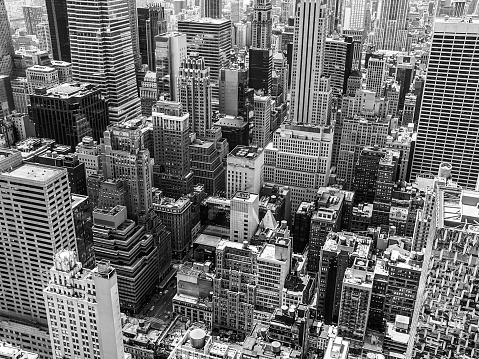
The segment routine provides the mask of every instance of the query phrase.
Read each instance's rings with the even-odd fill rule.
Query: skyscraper
[[[403,51],[406,45],[406,40],[408,31],[407,28],[408,2],[401,0],[384,0],[380,2],[380,7],[374,37],[375,46],[377,50],[382,50]]]
[[[147,8],[138,7],[137,11],[138,19],[138,26],[139,48],[142,64],[147,64],[150,71],[156,71],[155,52],[155,46],[156,44],[155,37],[160,34],[164,34],[166,31],[166,24],[164,8],[162,5],[156,4],[149,4]]]
[[[0,272],[0,314],[10,321],[0,321],[0,337],[4,338],[8,336],[11,344],[19,344],[28,349],[32,349],[45,356],[51,355],[46,327],[47,323],[47,315],[42,290],[47,286],[49,278],[48,271],[53,264],[53,254],[62,248],[76,251],[76,243],[71,194],[66,170],[28,163],[22,165],[20,152],[13,151],[3,151],[0,163],[0,181],[2,188],[0,196],[1,209],[0,222],[0,260],[2,264]]]
[[[34,5],[22,5],[22,9],[25,21],[25,26],[27,34],[32,35],[36,34],[36,27],[42,20],[44,9],[42,6]]]
[[[123,359],[125,355],[123,346],[121,321],[116,270],[109,263],[100,261],[93,270],[86,270],[77,260],[75,252],[67,250],[61,250],[55,254],[54,264],[50,271],[50,281],[44,290],[45,306],[49,308],[48,315],[51,342],[53,350],[53,358],[61,358],[72,355],[82,358],[99,357],[113,359]]]
[[[70,38],[69,25],[69,18],[67,12],[67,0],[45,0],[45,3],[47,11],[51,42],[52,46],[52,52],[54,60],[60,60],[70,62],[71,60]]]
[[[272,22],[272,7],[271,0],[254,0],[253,10],[252,31],[252,48],[271,49]]]
[[[209,130],[212,124],[211,97],[210,69],[206,67],[204,58],[197,54],[193,53],[182,61],[178,76],[177,75],[178,98],[186,112],[189,112],[190,131],[194,132],[201,137],[206,137],[206,131]]]
[[[5,0],[0,0],[0,75],[11,75],[12,68],[13,64],[12,56],[14,52],[12,41],[11,31],[5,4]]]
[[[207,18],[220,19],[222,18],[222,7],[223,3],[222,0],[200,0],[201,13],[201,17]]]
[[[298,13],[295,23],[293,51],[290,118],[292,122],[318,124],[328,124],[330,109],[331,91],[328,77],[322,77],[327,28],[327,8],[325,0],[302,0],[298,6]]]
[[[265,95],[261,92],[254,95],[254,121],[252,141],[252,145],[259,147],[266,147],[271,140],[271,132],[270,128],[271,122],[271,111],[272,113],[271,96],[269,95]]]
[[[476,65],[479,61],[479,51],[472,50],[479,40],[479,21],[475,20],[462,21],[461,19],[441,19],[437,18],[435,23],[419,120],[417,140],[412,167],[412,179],[422,173],[434,173],[440,162],[454,163],[453,175],[459,185],[468,188],[474,188],[479,170],[479,146],[477,146],[477,132],[479,117],[479,95],[475,80],[479,75],[479,69]]]
[[[41,138],[50,138],[55,140],[59,144],[67,145],[74,149],[77,144],[81,142],[84,136],[91,136],[95,141],[99,141],[108,125],[108,112],[107,103],[101,95],[100,91],[96,86],[89,84],[69,83],[60,85],[42,93],[38,91],[30,96],[31,102],[29,109],[29,114],[35,125],[37,136]]]
[[[249,87],[253,88],[253,89],[262,91],[266,96],[271,94],[272,81],[273,59],[273,50],[271,49],[249,48]]]
[[[171,101],[177,101],[177,83],[176,79],[179,73],[179,69],[182,61],[187,57],[187,38],[185,34],[174,32],[169,32],[155,37],[155,56],[156,62],[155,66],[156,70],[158,98],[164,94],[169,95]]]
[[[154,152],[154,185],[164,191],[166,196],[171,197],[178,198],[192,190],[193,184],[193,173],[191,172],[190,151],[190,137],[189,114],[183,111],[182,104],[177,102],[158,101],[152,110],[153,122]]]
[[[140,114],[140,101],[138,97],[135,70],[135,63],[134,50],[132,44],[132,36],[136,34],[136,24],[134,32],[130,27],[131,8],[130,1],[118,0],[103,0],[93,3],[87,3],[81,0],[68,0],[68,21],[71,49],[71,61],[73,65],[73,77],[75,81],[86,82],[98,85],[102,92],[109,102],[110,122],[116,122],[127,119],[132,119]],[[111,16],[112,11],[117,15],[115,17]],[[84,51],[86,47],[90,51]]]

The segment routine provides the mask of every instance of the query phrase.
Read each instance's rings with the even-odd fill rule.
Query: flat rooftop
[[[8,177],[23,180],[39,182],[44,183],[54,178],[63,174],[66,170],[58,168],[27,163],[26,163],[21,166],[17,168],[10,172],[6,172],[1,175],[4,177]]]
[[[229,154],[228,156],[245,158],[250,159],[254,159],[258,157],[263,151],[263,148],[259,147],[251,146],[236,146]]]

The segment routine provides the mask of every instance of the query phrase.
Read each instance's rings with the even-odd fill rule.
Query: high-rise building
[[[37,90],[34,94],[30,96],[31,105],[29,108],[29,114],[35,125],[37,136],[41,138],[50,138],[55,140],[59,144],[67,145],[74,149],[77,144],[81,142],[83,137],[87,136],[91,137],[96,141],[100,141],[101,138],[108,125],[108,112],[107,103],[102,96],[99,89],[95,86],[90,84],[72,83],[65,83],[42,93]]]
[[[292,68],[290,120],[297,123],[306,123],[324,125],[328,124],[331,108],[331,91],[329,78],[323,76],[323,71],[327,30],[327,6],[324,0],[304,0],[299,3],[297,17],[295,22],[294,35]]]
[[[67,11],[67,0],[45,0],[45,2],[48,18],[52,48],[52,54],[54,59],[64,61],[71,62],[70,34],[69,29],[69,17]]]
[[[0,75],[0,115],[5,116],[9,115],[13,111],[15,110],[15,105],[10,77],[6,75]]]
[[[116,270],[118,277],[119,303],[122,309],[136,313],[149,299],[159,282],[159,255],[155,236],[148,232],[144,225],[137,224],[134,220],[127,219],[127,209],[123,206],[115,206],[107,209],[97,208],[93,210],[93,240],[96,264],[102,261],[109,261]]]
[[[4,149],[0,165],[0,182],[3,190],[0,196],[1,206],[0,224],[1,228],[1,255],[2,268],[0,272],[0,313],[5,320],[0,321],[0,337],[7,338],[12,344],[21,345],[26,349],[34,351],[46,358],[52,355],[48,337],[47,322],[47,314],[42,291],[47,286],[49,278],[48,271],[53,264],[53,255],[60,249],[76,250],[76,243],[71,194],[68,183],[67,170],[27,163],[21,164],[22,158],[19,152]]]
[[[315,198],[318,188],[327,185],[329,181],[331,155],[333,138],[332,129],[328,127],[308,126],[304,125],[283,123],[280,129],[277,129],[273,135],[273,141],[266,146],[265,151],[264,183],[283,185],[291,188],[292,213],[296,212],[302,201],[312,202]]]
[[[152,208],[152,162],[146,140],[149,130],[145,118],[140,118],[133,120],[125,121],[109,126],[105,132],[101,145],[101,164],[103,175],[105,179],[122,179],[125,183],[127,195],[125,205],[128,210],[128,214],[131,218],[136,220],[140,214],[147,212]]]
[[[256,301],[257,277],[257,266],[258,248],[245,242],[238,243],[230,241],[223,240],[216,246],[216,275],[213,281],[213,327],[218,327],[227,329],[231,329],[245,333],[249,333],[255,324],[254,317],[254,312]]]
[[[53,358],[61,358],[72,355],[81,358],[99,357],[113,359],[126,359],[123,346],[122,327],[116,270],[107,262],[99,261],[97,266],[92,270],[85,269],[77,260],[75,252],[67,250],[61,250],[55,254],[53,266],[50,270],[50,279],[48,285],[44,290],[45,305],[48,309],[48,321],[53,352]]]
[[[55,69],[57,70],[59,83],[62,84],[68,82],[72,82],[73,78],[72,77],[72,64],[68,62],[55,60],[52,60],[50,66]]]
[[[210,69],[206,66],[204,58],[199,56],[199,54],[191,53],[187,58],[182,61],[178,75],[176,80],[178,88],[178,101],[181,103],[184,110],[189,113],[189,117],[190,131],[195,133],[201,138],[206,136],[206,132],[211,128],[212,122],[212,106],[211,108],[212,95],[210,79]]]
[[[36,35],[36,27],[42,20],[44,12],[44,7],[37,5],[23,5],[22,10],[25,22],[25,27],[27,34],[32,35]]]
[[[474,358],[478,354],[475,324],[479,319],[476,307],[478,271],[479,229],[477,225],[479,218],[477,210],[479,203],[479,192],[463,189],[450,182],[436,187],[434,215],[430,220],[431,229],[427,241],[421,278],[418,291],[416,306],[412,320],[411,336],[406,357],[415,358],[429,357],[444,358],[455,356],[465,358]],[[456,28],[462,28],[460,22]]]
[[[375,92],[377,97],[382,97],[383,93],[382,89],[387,75],[387,57],[380,53],[376,54],[372,54],[369,58],[367,64],[366,89]]]
[[[326,38],[324,64],[324,75],[330,77],[330,84],[335,94],[341,94],[346,92],[347,80],[352,69],[353,53],[353,42],[351,37],[345,38],[336,36]]]
[[[14,49],[12,41],[12,37],[10,29],[10,25],[6,8],[5,4],[5,0],[0,0],[0,75],[6,75],[10,76],[12,71],[13,65],[13,61],[12,57],[14,54]]]
[[[220,113],[232,116],[241,116],[248,124],[253,118],[252,112],[254,104],[254,89],[249,87],[249,69],[245,67],[243,63],[238,64],[240,65],[234,64],[227,68],[222,68],[221,72],[219,85],[220,89],[219,96],[219,109]],[[230,143],[230,150],[234,149]]]
[[[247,242],[249,243],[257,229],[259,222],[259,194],[252,194],[248,192],[244,192],[238,191],[231,199],[230,204],[231,202],[230,216],[231,220],[230,225],[230,239],[231,241],[240,243]]]
[[[475,110],[479,103],[472,80],[475,76],[479,76],[479,70],[475,66],[479,58],[479,54],[469,48],[479,39],[479,21],[473,20],[463,22],[459,19],[436,19],[427,71],[426,80],[420,113],[416,145],[412,167],[412,179],[421,173],[434,172],[440,162],[454,163],[453,175],[459,185],[468,188],[474,188],[479,170],[479,149],[476,145],[477,135],[474,125],[478,111]]]
[[[37,38],[39,43],[38,46],[39,50],[49,52],[47,53],[52,54],[52,49],[51,36],[50,32],[49,23],[46,21],[42,21],[36,25],[35,34]]]
[[[369,0],[352,0],[349,2],[345,3],[344,7],[343,24],[343,29],[352,30],[360,30],[366,33],[369,31],[371,11],[370,9],[371,5]]]
[[[157,101],[158,97],[158,90],[157,75],[155,72],[147,71],[141,83],[139,90],[140,94],[141,108],[142,115],[148,117],[152,115],[152,109]]]
[[[265,95],[261,92],[258,93],[254,95],[254,119],[253,128],[252,145],[259,147],[266,147],[271,140],[271,131],[270,129],[272,112],[271,95]]]
[[[210,72],[212,87],[213,105],[216,106],[219,101],[219,79],[221,67],[227,68],[230,63],[232,44],[231,21],[224,19],[201,18],[203,19],[187,19],[178,21],[178,31],[187,35],[188,55],[195,52],[204,58],[205,66],[210,68]]]
[[[352,268],[346,269],[343,284],[338,324],[338,334],[352,341],[350,346],[355,349],[361,349],[363,344],[366,332],[368,318],[372,291],[373,273],[368,271],[368,259],[356,257]]]
[[[249,87],[254,88],[252,89],[263,91],[264,94],[267,95],[271,94],[272,82],[273,58],[273,50],[271,49],[249,48]]]
[[[223,2],[220,0],[200,0],[201,13],[201,17],[204,18],[220,19],[222,18]]]
[[[155,38],[157,35],[166,33],[166,28],[165,11],[163,6],[159,4],[149,4],[148,7],[137,7],[138,23],[139,49],[142,63],[148,65],[149,70],[154,72],[156,69],[155,52],[156,42]]]
[[[231,198],[235,195],[237,191],[248,192],[254,194],[259,194],[263,183],[263,177],[264,153],[263,148],[254,147],[236,146],[228,155],[227,159],[226,190],[227,198]]]
[[[68,27],[70,36],[71,54],[71,60],[73,67],[73,80],[98,85],[103,95],[109,102],[110,122],[116,122],[133,119],[141,113],[140,101],[138,97],[135,70],[135,53],[136,49],[132,44],[132,36],[136,35],[136,17],[132,20],[131,0],[126,1],[120,0],[103,0],[93,3],[86,3],[81,0],[72,0],[67,2],[68,8]],[[117,15],[114,17],[109,15],[113,12]],[[86,47],[90,51],[83,51]],[[132,13],[136,13],[135,7]]]
[[[271,47],[272,25],[273,21],[272,10],[272,5],[271,0],[254,0],[253,9],[252,32],[252,47],[260,49],[270,49]]]
[[[155,36],[155,57],[156,61],[155,65],[157,78],[157,85],[158,99],[161,95],[168,94],[172,101],[178,101],[177,96],[178,90],[176,81],[182,61],[187,57],[187,39],[185,34],[174,32],[169,32]]]
[[[386,151],[377,147],[365,147],[360,153],[354,169],[353,189],[355,192],[355,197],[356,203],[373,203],[375,198],[376,186],[378,179],[378,171],[381,160],[386,156]]]
[[[382,0],[377,20],[374,36],[374,42],[376,50],[382,50],[403,51],[406,46],[406,41],[408,32],[407,28],[408,2],[397,0]]]
[[[189,114],[183,111],[181,103],[177,102],[158,101],[153,108],[153,114],[154,162],[154,182],[155,186],[163,190],[166,196],[171,197],[178,198],[187,193],[191,192],[193,185],[193,174],[191,170],[190,143],[190,137]]]

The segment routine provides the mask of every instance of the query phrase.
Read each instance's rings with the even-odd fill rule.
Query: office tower
[[[290,273],[292,262],[292,238],[289,237],[289,232],[286,221],[281,224],[276,224],[285,232],[285,236],[278,236],[272,239],[259,250],[257,261],[257,271],[258,275],[256,299],[256,310],[270,313],[285,304],[282,301],[283,290],[287,277]],[[269,229],[270,231],[278,228]]]
[[[52,47],[50,30],[49,25],[47,21],[43,21],[36,25],[35,34],[37,38],[39,43],[38,46],[39,50],[44,51],[45,51],[51,54],[52,52]]]
[[[249,87],[254,89],[263,91],[265,95],[271,94],[272,81],[273,59],[273,49],[267,49],[249,48]]]
[[[80,358],[99,357],[114,359],[121,359],[125,358],[122,335],[122,330],[116,271],[108,262],[101,262],[92,270],[85,269],[77,260],[75,252],[67,250],[62,250],[55,253],[54,264],[50,271],[50,281],[44,290],[45,306],[49,308],[48,319],[51,343],[53,350],[53,358],[61,358],[75,355]]]
[[[384,317],[387,322],[394,323],[398,315],[407,317],[411,320],[413,315],[418,292],[423,263],[424,253],[409,252],[403,249],[393,247],[387,249],[385,257],[388,259],[386,268],[388,271],[388,282],[384,306]]]
[[[366,89],[375,92],[377,97],[382,97],[383,93],[382,89],[387,75],[387,57],[382,54],[372,54],[369,58],[367,64]]]
[[[14,49],[12,41],[12,37],[10,29],[10,25],[6,8],[5,4],[5,0],[1,0],[0,3],[0,75],[5,75],[10,76],[12,71],[13,65],[13,61],[12,57],[14,54]]]
[[[238,191],[231,199],[230,204],[231,202],[230,216],[231,220],[230,225],[230,241],[241,243],[248,242],[248,244],[256,231],[259,224],[259,195]]]
[[[48,89],[59,85],[58,71],[53,68],[48,66],[34,65],[26,69],[26,77],[28,84],[28,89],[30,94],[34,92],[34,90],[39,88]]]
[[[278,52],[273,55],[273,71],[276,73],[272,75],[273,77],[272,95],[275,100],[279,104],[286,102],[286,92],[288,88],[288,80],[289,76],[287,60],[286,55],[282,52]]]
[[[478,219],[477,208],[479,204],[479,194],[475,191],[463,189],[454,184],[449,184],[436,187],[436,201],[433,218],[430,222],[431,228],[427,241],[422,275],[417,296],[418,298],[412,323],[411,336],[406,356],[413,358],[428,357],[445,358],[454,356],[468,358],[477,357],[477,332],[475,332],[475,324],[479,318],[475,305],[477,294],[478,262]],[[435,323],[432,327],[429,323]]]
[[[329,232],[337,232],[340,230],[342,209],[343,205],[344,194],[337,190],[324,187],[320,187],[318,191],[316,202],[316,207],[313,212],[311,218],[309,245],[307,268],[308,272],[318,272],[320,268],[321,256],[321,250],[325,244],[326,238]]]
[[[382,225],[388,225],[390,220],[391,204],[394,184],[397,183],[398,171],[399,152],[394,150],[386,149],[382,158],[379,159],[379,164],[377,168],[377,177],[374,190],[373,214],[372,223],[377,226]],[[360,191],[358,195],[362,195]]]
[[[87,178],[93,174],[97,174],[100,169],[101,162],[100,149],[99,143],[91,137],[83,137],[76,147],[75,153],[77,154],[79,161],[85,164],[85,173]]]
[[[326,38],[324,62],[324,76],[330,76],[330,84],[335,94],[339,94],[346,93],[347,81],[352,68],[353,54],[353,42],[352,38],[341,38],[337,36]]]
[[[283,123],[280,129],[277,129],[273,135],[273,142],[268,144],[265,149],[265,156],[264,179],[265,183],[275,184],[287,186],[291,189],[292,212],[295,214],[301,202],[314,200],[318,188],[328,184],[330,171],[330,163],[333,137],[332,129],[305,125]]]
[[[352,30],[360,30],[365,33],[369,32],[370,23],[371,9],[370,11],[371,4],[369,0],[352,0],[344,4],[343,29]]]
[[[155,53],[156,63],[155,63],[158,85],[158,98],[165,93],[169,95],[172,101],[178,101],[177,96],[178,91],[176,78],[177,78],[182,61],[187,57],[187,39],[185,34],[174,32],[168,32],[155,37]]]
[[[67,11],[67,0],[45,0],[45,2],[48,18],[53,58],[59,60],[71,62],[70,34],[69,31],[69,17]]]
[[[243,0],[232,0],[231,2],[230,0],[231,13],[230,18],[231,16],[231,22],[234,24],[240,23],[243,17]]]
[[[226,189],[225,182],[225,168],[223,160],[227,156],[228,146],[226,140],[222,138],[221,129],[215,126],[206,131],[206,136],[199,139],[196,135],[192,135],[192,141],[190,145],[191,165],[191,169],[193,173],[193,182],[196,185],[202,185],[206,193],[213,194],[223,193]]]
[[[337,167],[337,178],[341,180],[345,189],[351,189],[354,181],[354,170],[360,154],[365,146],[373,146],[384,147],[386,143],[389,129],[389,122],[382,120],[368,120],[364,118],[354,117],[356,118],[347,118],[343,120],[342,127],[341,141],[339,149]],[[374,92],[371,96],[374,97]]]
[[[238,146],[229,153],[227,158],[226,189],[227,198],[231,198],[235,195],[237,191],[248,192],[254,194],[259,194],[263,183],[263,179],[264,175],[263,171],[264,159],[264,152],[263,148],[242,146]]]
[[[43,11],[43,7],[36,5],[23,5],[22,8],[23,16],[25,21],[25,25],[26,33],[30,35],[36,35],[36,26],[42,21]]]
[[[191,172],[190,153],[190,137],[189,114],[183,111],[181,103],[175,102],[159,101],[153,108],[152,114],[153,118],[154,156],[154,185],[163,191],[166,196],[171,197],[178,198],[187,193],[191,192],[193,185],[193,173]]]
[[[290,121],[298,123],[306,123],[324,125],[328,124],[331,108],[331,91],[329,78],[323,77],[324,59],[327,30],[327,5],[321,0],[303,0],[298,7],[298,14],[295,22],[292,67]]]
[[[272,24],[273,21],[272,16],[272,5],[270,0],[254,0],[253,9],[252,32],[252,47],[262,49],[271,49]]]
[[[243,117],[237,116],[238,117],[232,116],[227,115],[219,118],[214,124],[215,127],[221,128],[221,132],[223,137],[228,143],[230,149],[234,149],[237,145],[245,146],[249,146],[250,142],[250,138],[251,132],[250,124],[243,119]]]
[[[472,125],[476,120],[476,114],[477,98],[475,88],[470,81],[479,71],[475,66],[479,58],[479,54],[469,48],[470,44],[475,44],[479,36],[479,22],[474,20],[462,22],[458,19],[437,19],[435,23],[433,38],[419,120],[417,140],[412,167],[412,179],[421,173],[433,172],[440,162],[449,162],[454,164],[453,174],[459,185],[467,188],[474,188],[479,170],[478,164],[479,150],[476,145],[477,134]],[[453,42],[445,41],[446,37],[454,37]],[[451,66],[457,67],[457,71],[452,69]]]
[[[117,122],[127,119],[133,119],[140,114],[140,102],[137,91],[135,69],[135,55],[132,43],[132,37],[136,32],[136,18],[132,28],[131,20],[131,1],[111,0],[103,0],[93,3],[86,3],[80,0],[68,1],[68,27],[70,35],[71,57],[73,68],[73,77],[75,81],[91,83],[98,86],[105,97],[109,102],[109,113],[111,122]],[[113,11],[116,15],[115,17],[109,16]],[[90,48],[88,52],[83,51],[86,47]]]
[[[109,262],[116,269],[118,280],[119,304],[123,310],[135,313],[147,302],[159,283],[158,263],[159,255],[155,236],[150,233],[145,226],[127,218],[127,209],[123,206],[115,206],[107,209],[97,208],[93,210],[93,227],[92,227],[95,258],[97,265],[104,261]]]
[[[210,70],[205,63],[205,59],[198,54],[192,53],[187,58],[182,61],[177,78],[176,78],[178,89],[178,99],[181,103],[184,110],[189,113],[190,131],[196,133],[200,138],[206,136],[206,131],[209,130],[212,124],[212,109],[211,105],[212,97]]]
[[[148,65],[149,70],[154,72],[156,69],[155,53],[156,43],[155,37],[166,32],[166,24],[164,7],[159,4],[149,4],[148,7],[137,7],[138,21],[138,26],[139,48],[142,64]]]
[[[0,320],[0,337],[7,338],[12,344],[21,345],[26,349],[32,350],[45,357],[51,357],[47,326],[47,315],[42,292],[49,282],[48,269],[53,265],[53,254],[62,248],[76,251],[76,243],[71,197],[66,170],[28,163],[21,164],[20,152],[4,150],[0,166],[3,172],[0,177],[3,189],[0,198],[1,204],[1,255],[2,269],[0,273],[1,286],[0,291],[0,314],[8,320]]]
[[[374,31],[374,45],[377,50],[382,50],[403,51],[406,46],[406,40],[408,31],[407,28],[408,2],[404,1],[390,0],[383,0],[381,4],[375,30]]]
[[[222,17],[222,6],[223,4],[221,0],[200,0],[201,13],[201,17],[204,18],[221,19]]]
[[[95,261],[93,246],[93,237],[91,229],[93,225],[92,214],[93,208],[92,203],[89,197],[85,195],[78,195],[72,194],[72,201],[73,199],[72,209],[75,226],[75,231],[77,239],[77,252],[79,263],[80,261],[85,268],[93,269]],[[70,177],[69,182],[71,183]]]
[[[254,121],[253,128],[252,145],[259,147],[266,147],[271,140],[271,133],[270,129],[271,119],[272,114],[271,113],[271,95],[264,95],[260,92],[254,95]]]
[[[136,219],[141,213],[148,212],[152,207],[152,163],[145,136],[150,136],[146,133],[148,124],[147,125],[145,118],[139,118],[135,120],[125,121],[109,126],[104,133],[104,137],[101,144],[101,163],[103,175],[106,179],[123,179],[126,185],[127,195],[125,206],[127,207],[130,218]]]
[[[253,120],[252,112],[254,104],[254,89],[249,87],[249,69],[245,67],[243,63],[238,64],[240,65],[234,64],[227,68],[222,68],[221,72],[219,85],[220,89],[219,94],[219,109],[220,113],[232,116],[240,116],[248,123]],[[234,146],[230,144],[230,149],[234,149]],[[243,144],[248,146],[248,143]]]
[[[12,78],[11,83],[15,109],[18,113],[28,113],[28,105],[30,104],[28,86],[28,81],[23,77]]]
[[[255,324],[254,317],[254,312],[256,301],[257,275],[257,264],[258,248],[250,245],[246,242],[237,243],[230,241],[223,240],[216,246],[216,275],[213,281],[213,327],[217,327],[225,329],[231,329],[245,333],[249,333]]]
[[[354,262],[352,268],[346,269],[342,287],[342,292],[338,324],[338,334],[350,340],[352,349],[361,349],[364,339],[366,333],[367,323],[369,313],[372,290],[372,282],[373,276],[372,272],[368,272],[368,259],[357,257]]]
[[[412,56],[408,56],[404,54],[402,55],[398,55],[396,59],[396,80],[400,85],[399,105],[399,109],[402,110],[404,106],[405,99],[410,90],[410,87],[414,78],[416,62],[416,58]]]
[[[355,199],[356,203],[374,203],[376,184],[378,180],[378,171],[381,160],[386,155],[386,151],[377,147],[365,147],[360,153],[354,169],[353,189],[355,192]]]
[[[156,104],[158,97],[158,90],[157,75],[155,72],[147,71],[142,81],[139,89],[140,95],[141,107],[141,111],[142,115],[148,117],[152,115],[152,107]]]
[[[41,138],[50,138],[55,140],[59,144],[67,145],[74,149],[77,144],[81,142],[84,136],[92,137],[96,141],[100,141],[101,138],[108,125],[108,112],[107,103],[96,86],[90,84],[72,83],[66,83],[48,90],[42,91],[38,90],[30,96],[31,105],[29,111],[30,118],[35,122],[37,136]]]
[[[210,72],[212,87],[213,104],[216,105],[219,100],[219,83],[220,69],[229,67],[232,45],[231,20],[204,18],[199,20],[191,19],[187,19],[178,21],[178,31],[187,35],[188,55],[195,52],[204,58],[205,66],[210,68]]]
[[[295,11],[295,1],[291,0],[282,0],[281,3],[281,12],[280,21],[285,24],[287,24],[289,18],[290,18],[294,17]]]
[[[0,116],[8,116],[11,112],[15,110],[15,105],[10,77],[5,75],[0,75]]]

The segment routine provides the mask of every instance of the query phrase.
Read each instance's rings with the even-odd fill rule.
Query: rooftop
[[[263,151],[263,148],[259,147],[251,146],[237,146],[229,153],[228,158],[229,156],[240,157],[250,159],[254,159],[258,157]]]
[[[20,347],[13,346],[12,344],[1,341],[0,342],[0,358],[5,359],[36,359],[38,358],[38,354],[33,353],[22,350]]]
[[[44,183],[54,178],[63,174],[66,170],[61,169],[54,167],[44,166],[36,164],[24,163],[22,166],[18,167],[10,172],[4,172],[1,176],[31,181],[40,182]]]

